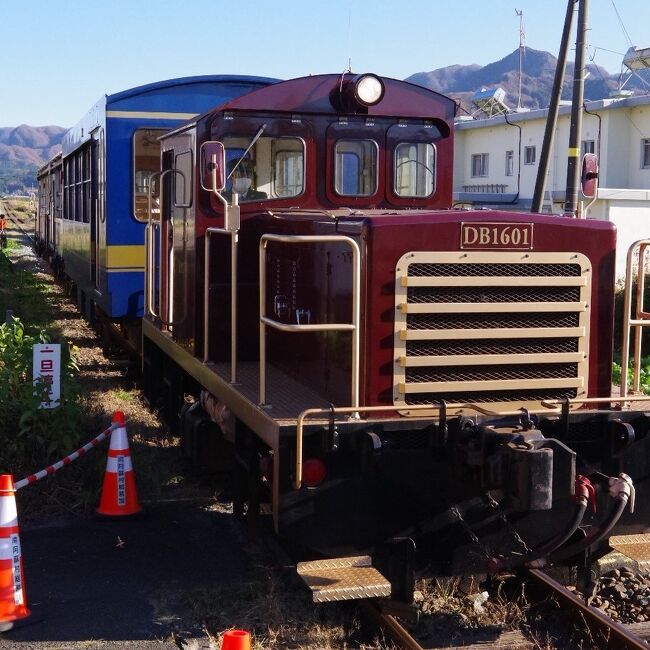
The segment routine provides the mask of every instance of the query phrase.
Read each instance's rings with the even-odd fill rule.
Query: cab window
[[[377,166],[378,149],[377,144],[371,140],[361,140],[343,139],[338,141],[335,146],[335,168],[334,173],[336,193],[342,196],[371,196],[377,192]]]
[[[159,171],[160,165],[160,143],[157,139],[166,131],[162,129],[137,129],[133,137],[133,165],[132,170],[133,203],[134,216],[138,221],[148,221],[148,193],[151,177],[155,173]],[[159,209],[157,192],[155,187],[152,192],[153,196],[153,217],[159,215]]]
[[[432,143],[424,143],[404,142],[396,145],[394,157],[394,191],[397,196],[404,197],[422,198],[431,196],[434,192],[435,180],[435,148]]]
[[[223,142],[226,149],[226,184],[223,194],[230,201],[234,192],[238,193],[238,202],[255,201],[294,197],[304,193],[304,177],[305,145],[301,139],[292,137],[266,137],[262,136],[250,147],[251,138],[243,137],[224,137]]]

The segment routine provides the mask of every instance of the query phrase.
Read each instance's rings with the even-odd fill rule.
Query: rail
[[[640,392],[640,380],[642,331],[644,327],[650,326],[650,313],[643,310],[644,287],[645,283],[646,250],[650,245],[650,239],[637,240],[628,250],[627,257],[623,315],[623,336],[621,358],[621,397],[628,396],[628,382],[627,377],[629,364],[630,342],[631,333],[634,329],[633,373],[632,390],[636,393]],[[636,284],[634,288],[634,262],[638,252],[638,262],[636,272]],[[634,318],[632,314],[632,293],[636,288],[636,301],[634,307]]]
[[[588,605],[565,587],[543,572],[538,569],[528,568],[526,573],[542,586],[563,601],[563,605],[580,613],[587,627],[593,632],[600,631],[608,642],[607,647],[614,648],[647,649],[648,645],[640,638],[596,608]]]
[[[225,228],[210,227],[206,229],[205,235],[206,239],[205,244],[204,297],[204,343],[203,362],[207,363],[209,359],[209,302],[209,284],[211,248],[210,243],[212,234],[228,235],[231,239],[231,336],[231,384],[237,383],[237,257],[238,231]]]
[[[341,235],[301,235],[295,236],[266,234],[261,237],[259,248],[259,272],[260,288],[259,297],[260,331],[259,337],[260,352],[259,403],[267,407],[266,399],[266,326],[285,332],[352,331],[351,402],[353,411],[359,404],[360,307],[360,251],[357,243],[351,238]],[[266,316],[266,251],[268,242],[276,242],[289,244],[304,243],[310,244],[321,243],[346,243],[351,247],[353,258],[352,323],[294,324],[282,323]]]

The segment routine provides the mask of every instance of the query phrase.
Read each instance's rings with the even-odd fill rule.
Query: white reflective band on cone
[[[6,496],[0,497],[0,517],[2,518],[0,521],[0,527],[5,527],[18,526],[17,510],[15,498],[12,494],[12,496]]]
[[[127,434],[125,427],[120,426],[113,430],[110,440],[110,449],[119,451],[122,450],[126,450],[129,448]]]
[[[21,555],[19,538],[16,534],[6,538],[0,538],[0,561],[5,560],[13,560],[16,554],[19,556]]]

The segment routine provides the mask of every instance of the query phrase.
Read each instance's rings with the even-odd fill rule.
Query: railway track
[[[539,569],[527,569],[522,576],[523,580],[534,585],[547,597],[554,598],[567,616],[584,625],[588,631],[586,645],[581,647],[594,647],[600,650],[611,649],[647,650],[650,637],[650,623],[640,623],[626,625],[620,624],[595,607],[588,605],[583,599]],[[455,645],[453,640],[441,639],[433,644],[420,642],[417,627],[411,632],[400,621],[399,616],[384,611],[378,601],[368,600],[360,602],[360,608],[364,616],[375,625],[383,630],[385,636],[398,648],[406,650],[434,650],[441,647],[450,650],[461,647],[465,650],[484,650],[488,648],[510,649],[535,648],[539,646],[516,630],[495,635],[493,630],[482,633],[480,629],[474,630],[475,642],[464,642],[460,645]]]

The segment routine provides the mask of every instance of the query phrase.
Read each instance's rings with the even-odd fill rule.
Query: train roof
[[[228,88],[235,86],[241,86],[243,92],[249,92],[257,88],[278,82],[278,79],[257,76],[239,75],[202,75],[169,79],[138,86],[115,93],[106,96],[106,106],[113,108],[117,105],[123,107],[128,104],[130,108],[137,109],[138,98],[150,98],[155,95],[163,97],[167,96],[169,91],[176,94],[180,88],[187,89],[187,94],[193,94],[200,98],[201,93],[197,90],[202,86],[213,88],[221,85]],[[148,100],[147,109],[151,110],[151,104]],[[211,93],[210,97],[214,97],[214,93]],[[231,92],[227,96],[233,96]]]
[[[109,95],[103,95],[64,136],[62,144],[64,157],[89,139],[92,131],[101,126],[105,126],[108,118],[140,120],[145,119],[158,121],[161,126],[169,128],[173,122],[180,122],[205,112],[242,94],[246,94],[268,85],[276,83],[276,79],[264,77],[241,75],[205,75],[168,79],[135,87]]]
[[[325,74],[297,78],[272,84],[237,97],[219,106],[215,111],[241,110],[262,110],[266,107],[273,107],[273,111],[281,111],[301,113],[331,113],[335,110],[332,105],[331,96],[346,78],[342,74]],[[404,81],[380,76],[386,90],[381,101],[373,106],[369,106],[364,114],[371,116],[392,116],[422,118],[435,118],[451,122],[455,116],[457,104],[453,99],[424,87]]]

